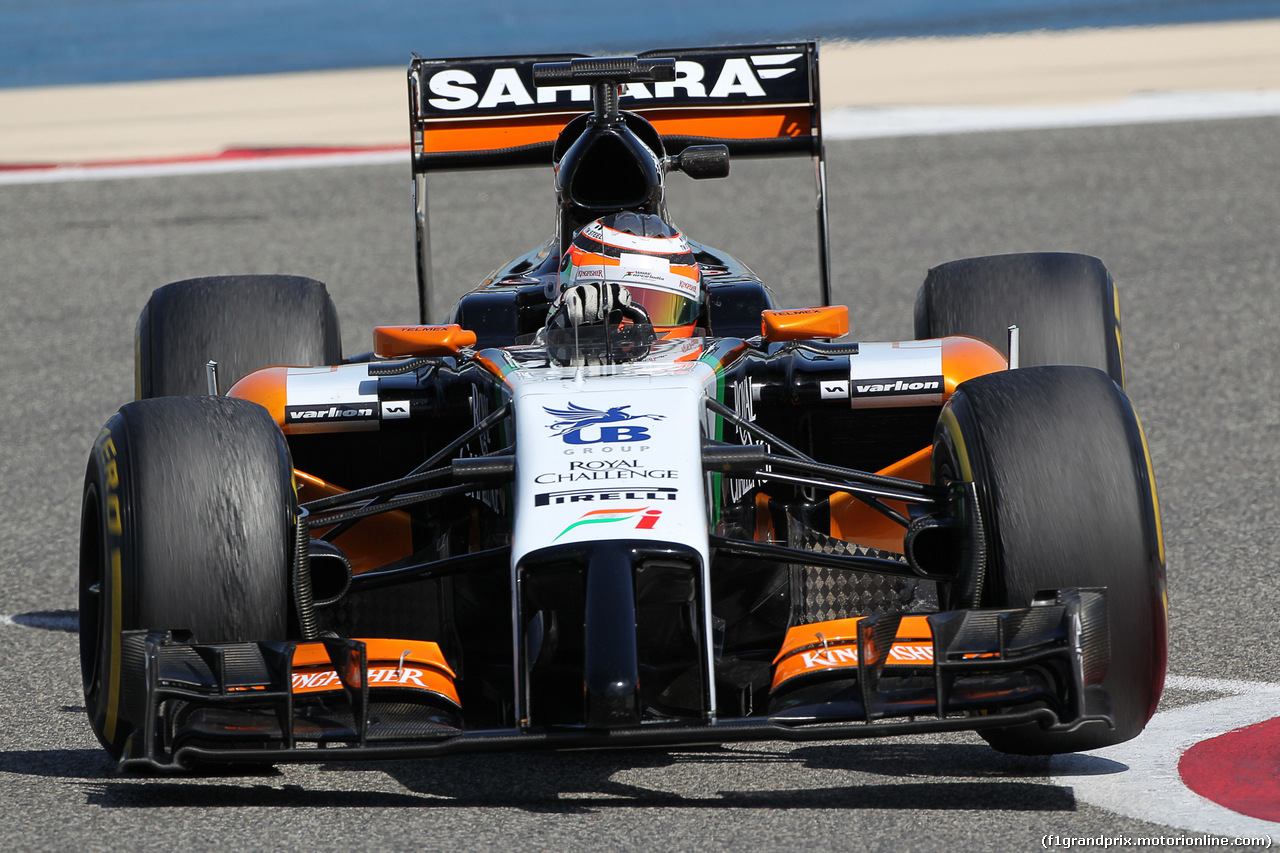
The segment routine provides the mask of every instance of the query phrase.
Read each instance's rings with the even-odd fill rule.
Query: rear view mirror
[[[700,145],[686,147],[679,155],[669,160],[670,166],[694,179],[723,178],[729,175],[729,148],[725,145]]]

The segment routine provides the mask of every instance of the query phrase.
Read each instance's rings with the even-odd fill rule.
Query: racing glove
[[[571,286],[564,290],[550,307],[547,325],[549,329],[567,329],[580,325],[603,324],[613,311],[621,311],[626,315],[631,313],[631,294],[625,286],[612,283],[590,283]]]
[[[646,355],[654,337],[648,314],[640,304],[632,302],[629,290],[620,284],[591,282],[567,287],[550,306],[547,323],[535,339],[535,343],[546,343],[551,358],[563,364],[576,363],[592,364],[630,360]],[[628,332],[615,330],[621,336],[610,342],[607,332],[603,351],[579,350],[577,334],[564,335],[582,325],[605,327],[611,321],[622,325]]]

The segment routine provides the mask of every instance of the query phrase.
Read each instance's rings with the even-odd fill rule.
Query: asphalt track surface
[[[250,776],[178,778],[119,776],[88,730],[82,705],[75,633],[64,630],[76,605],[74,573],[81,480],[88,448],[101,423],[132,394],[133,323],[150,290],[171,280],[224,272],[297,272],[327,281],[338,304],[348,352],[368,349],[371,325],[415,319],[407,165],[0,186],[0,386],[8,391],[0,422],[6,519],[0,530],[0,613],[17,619],[0,625],[0,802],[6,846],[15,850],[411,849],[900,850],[1039,848],[1044,834],[1151,836],[1171,830],[1078,801],[1070,784],[1054,784],[1047,760],[1000,756],[971,734],[799,746],[760,744],[702,750],[461,757],[424,762],[286,768]],[[1170,674],[1280,683],[1275,474],[1280,468],[1280,240],[1280,118],[872,140],[828,145],[836,299],[850,304],[854,339],[909,338],[914,295],[928,267],[952,258],[1020,250],[1080,250],[1104,258],[1121,288],[1128,389],[1146,427],[1160,489],[1169,567],[1171,621]],[[774,282],[780,304],[803,305],[816,300],[809,163],[737,163],[729,181],[673,188],[672,215],[689,234],[738,253]],[[552,209],[548,174],[510,172],[436,180],[438,272],[459,288],[551,230]],[[1165,695],[1168,709],[1212,697],[1175,689]]]

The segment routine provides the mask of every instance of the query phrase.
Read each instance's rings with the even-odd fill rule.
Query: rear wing
[[[811,156],[814,162],[820,274],[823,304],[830,304],[829,246],[826,213],[825,158],[820,126],[817,44],[812,41],[794,43],[647,51],[640,58],[670,57],[676,60],[675,81],[627,84],[619,101],[622,109],[639,114],[655,126],[669,155],[676,155],[689,145],[724,144],[733,156]],[[559,54],[451,59],[413,58],[408,74],[420,321],[427,324],[432,285],[427,175],[436,171],[551,165],[555,140],[568,121],[592,109],[590,85],[536,86],[533,82],[534,63],[568,61],[582,55]]]

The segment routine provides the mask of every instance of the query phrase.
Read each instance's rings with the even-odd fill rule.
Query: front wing
[[[143,724],[126,745],[120,767],[135,770],[181,770],[198,763],[279,763],[396,759],[474,752],[661,746],[768,740],[810,741],[1005,727],[1034,723],[1047,729],[1071,730],[1088,721],[1111,722],[1109,698],[1101,687],[1109,662],[1105,590],[1067,588],[1026,608],[948,611],[917,617],[888,614],[794,627],[776,659],[769,713],[758,716],[656,720],[629,727],[602,729],[574,726],[467,729],[453,686],[454,675],[433,643],[380,639],[199,645],[177,632],[126,632],[124,640],[144,648]]]

